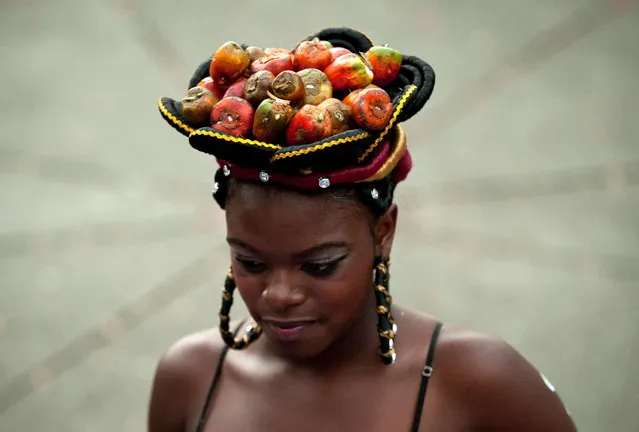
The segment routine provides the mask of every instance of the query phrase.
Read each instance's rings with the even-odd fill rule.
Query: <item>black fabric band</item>
[[[415,411],[413,423],[411,431],[414,432],[418,432],[420,426],[422,414],[426,393],[431,375],[433,371],[432,365],[434,357],[437,342],[443,323],[437,323],[432,335],[424,367],[422,371],[422,378]]]
[[[213,394],[220,380],[225,358],[229,349],[229,347],[225,344],[217,364],[216,370],[210,386],[208,390],[204,406],[199,419],[196,432],[203,432],[207,421]],[[235,337],[246,321],[246,318],[238,325],[233,333],[233,337]]]

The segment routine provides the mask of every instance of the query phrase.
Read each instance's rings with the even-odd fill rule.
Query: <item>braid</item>
[[[392,316],[391,306],[392,300],[389,290],[389,285],[390,279],[388,267],[389,263],[388,259],[381,257],[377,257],[375,261],[374,280],[374,285],[377,307],[378,324],[377,326],[379,337],[379,353],[384,363],[388,365],[393,364],[396,359],[396,355],[394,347],[394,339],[396,331],[396,326]]]
[[[246,348],[260,336],[262,331],[261,327],[257,326],[248,326],[247,332],[242,338],[238,339],[234,338],[234,334],[230,330],[230,312],[233,302],[233,294],[236,287],[232,272],[229,268],[222,293],[222,303],[219,311],[220,325],[219,327],[220,333],[226,345],[233,349],[241,350]]]

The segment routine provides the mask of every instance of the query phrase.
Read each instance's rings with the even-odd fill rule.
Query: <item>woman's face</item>
[[[328,194],[309,196],[277,190],[259,185],[245,184],[240,187],[235,186],[226,204],[227,236],[231,251],[232,266],[238,290],[253,318],[262,326],[264,333],[283,354],[298,359],[310,358],[323,352],[367,311],[374,313],[372,274],[375,253],[389,255],[395,223],[395,212],[390,212],[375,223],[367,209],[354,200],[333,197]]]

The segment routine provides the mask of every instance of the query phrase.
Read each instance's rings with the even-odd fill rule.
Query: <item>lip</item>
[[[293,342],[300,339],[308,328],[313,325],[316,321],[312,320],[279,321],[274,320],[263,320],[263,327],[267,328],[268,333],[277,340],[281,342]]]

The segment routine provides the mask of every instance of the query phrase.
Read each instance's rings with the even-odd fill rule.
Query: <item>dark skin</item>
[[[375,221],[367,209],[352,199],[332,198],[327,195],[308,196],[256,186],[244,186],[231,193],[226,206],[228,240],[237,290],[254,320],[265,328],[260,338],[244,351],[229,351],[206,425],[205,431],[366,431],[410,431],[425,358],[436,318],[394,305],[392,310],[399,329],[395,342],[397,361],[393,366],[384,365],[377,354],[378,336],[371,273],[375,254],[390,256],[398,214],[396,205]],[[525,431],[568,432],[576,430],[559,397],[545,385],[538,371],[506,343],[477,333],[446,325],[438,341],[431,379],[422,415],[420,431]],[[149,411],[149,432],[194,432],[224,342],[216,329],[191,335],[176,343],[159,362],[154,381]],[[270,320],[308,320],[292,341],[282,341]]]

